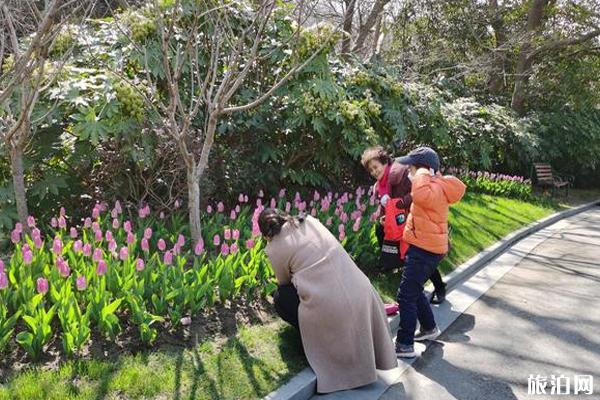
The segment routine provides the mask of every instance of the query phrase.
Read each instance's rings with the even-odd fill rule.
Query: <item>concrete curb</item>
[[[450,274],[445,276],[448,292],[476,273],[484,266],[497,257],[514,244],[524,238],[549,226],[561,220],[588,210],[600,204],[600,199],[562,212],[558,212],[511,233],[499,241],[487,248],[453,270]],[[266,396],[263,400],[308,400],[315,394],[316,386],[316,377],[311,368],[307,367],[285,384]],[[399,314],[387,319],[392,333],[399,327]],[[428,293],[430,299],[433,293]],[[431,285],[426,288],[431,290]]]

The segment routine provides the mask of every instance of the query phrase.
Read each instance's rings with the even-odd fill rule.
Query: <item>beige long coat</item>
[[[353,388],[377,381],[376,369],[387,370],[397,367],[397,359],[389,332],[383,303],[368,279],[360,270],[335,237],[317,220],[309,216],[303,223],[285,223],[280,233],[267,244],[266,251],[280,284],[294,283],[300,298],[298,317],[303,346],[309,363],[317,377],[317,392],[324,393]]]

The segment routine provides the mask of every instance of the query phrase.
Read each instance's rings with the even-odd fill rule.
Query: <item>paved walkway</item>
[[[600,399],[600,208],[595,208],[558,223],[551,235],[543,240],[527,255],[516,247],[509,251],[514,257],[526,256],[498,280],[495,285],[463,312],[435,342],[431,342],[426,350],[383,395],[380,399],[439,399],[554,399],[559,398]],[[573,395],[575,375],[593,375],[594,395]],[[570,395],[551,396],[552,375],[570,378]],[[528,395],[528,377],[538,375],[547,378],[546,395]],[[453,293],[448,297],[451,304],[461,293]],[[566,390],[566,380],[561,378],[561,389]],[[457,288],[465,292],[468,288]]]

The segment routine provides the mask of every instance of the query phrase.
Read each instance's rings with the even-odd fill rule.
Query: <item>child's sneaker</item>
[[[421,330],[415,334],[414,339],[415,341],[432,340],[436,338],[440,335],[441,332],[437,326],[436,326],[430,330],[423,331]]]
[[[414,345],[404,345],[398,342],[396,344],[396,353],[398,357],[403,358],[414,358],[418,355],[417,354],[414,349]]]

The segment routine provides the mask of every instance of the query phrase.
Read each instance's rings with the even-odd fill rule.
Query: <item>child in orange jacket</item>
[[[398,295],[398,302],[400,306],[400,328],[397,333],[396,352],[399,357],[408,358],[415,357],[414,340],[434,339],[440,332],[436,324],[431,308],[423,291],[423,284],[431,275],[448,250],[448,223],[449,205],[458,202],[464,195],[466,187],[459,179],[451,176],[442,176],[439,172],[440,164],[438,154],[429,147],[421,147],[412,151],[406,156],[398,158],[396,161],[410,166],[411,190],[412,203],[406,225],[403,238],[410,246],[406,256],[404,269]],[[415,335],[417,318],[420,324],[420,332]]]

